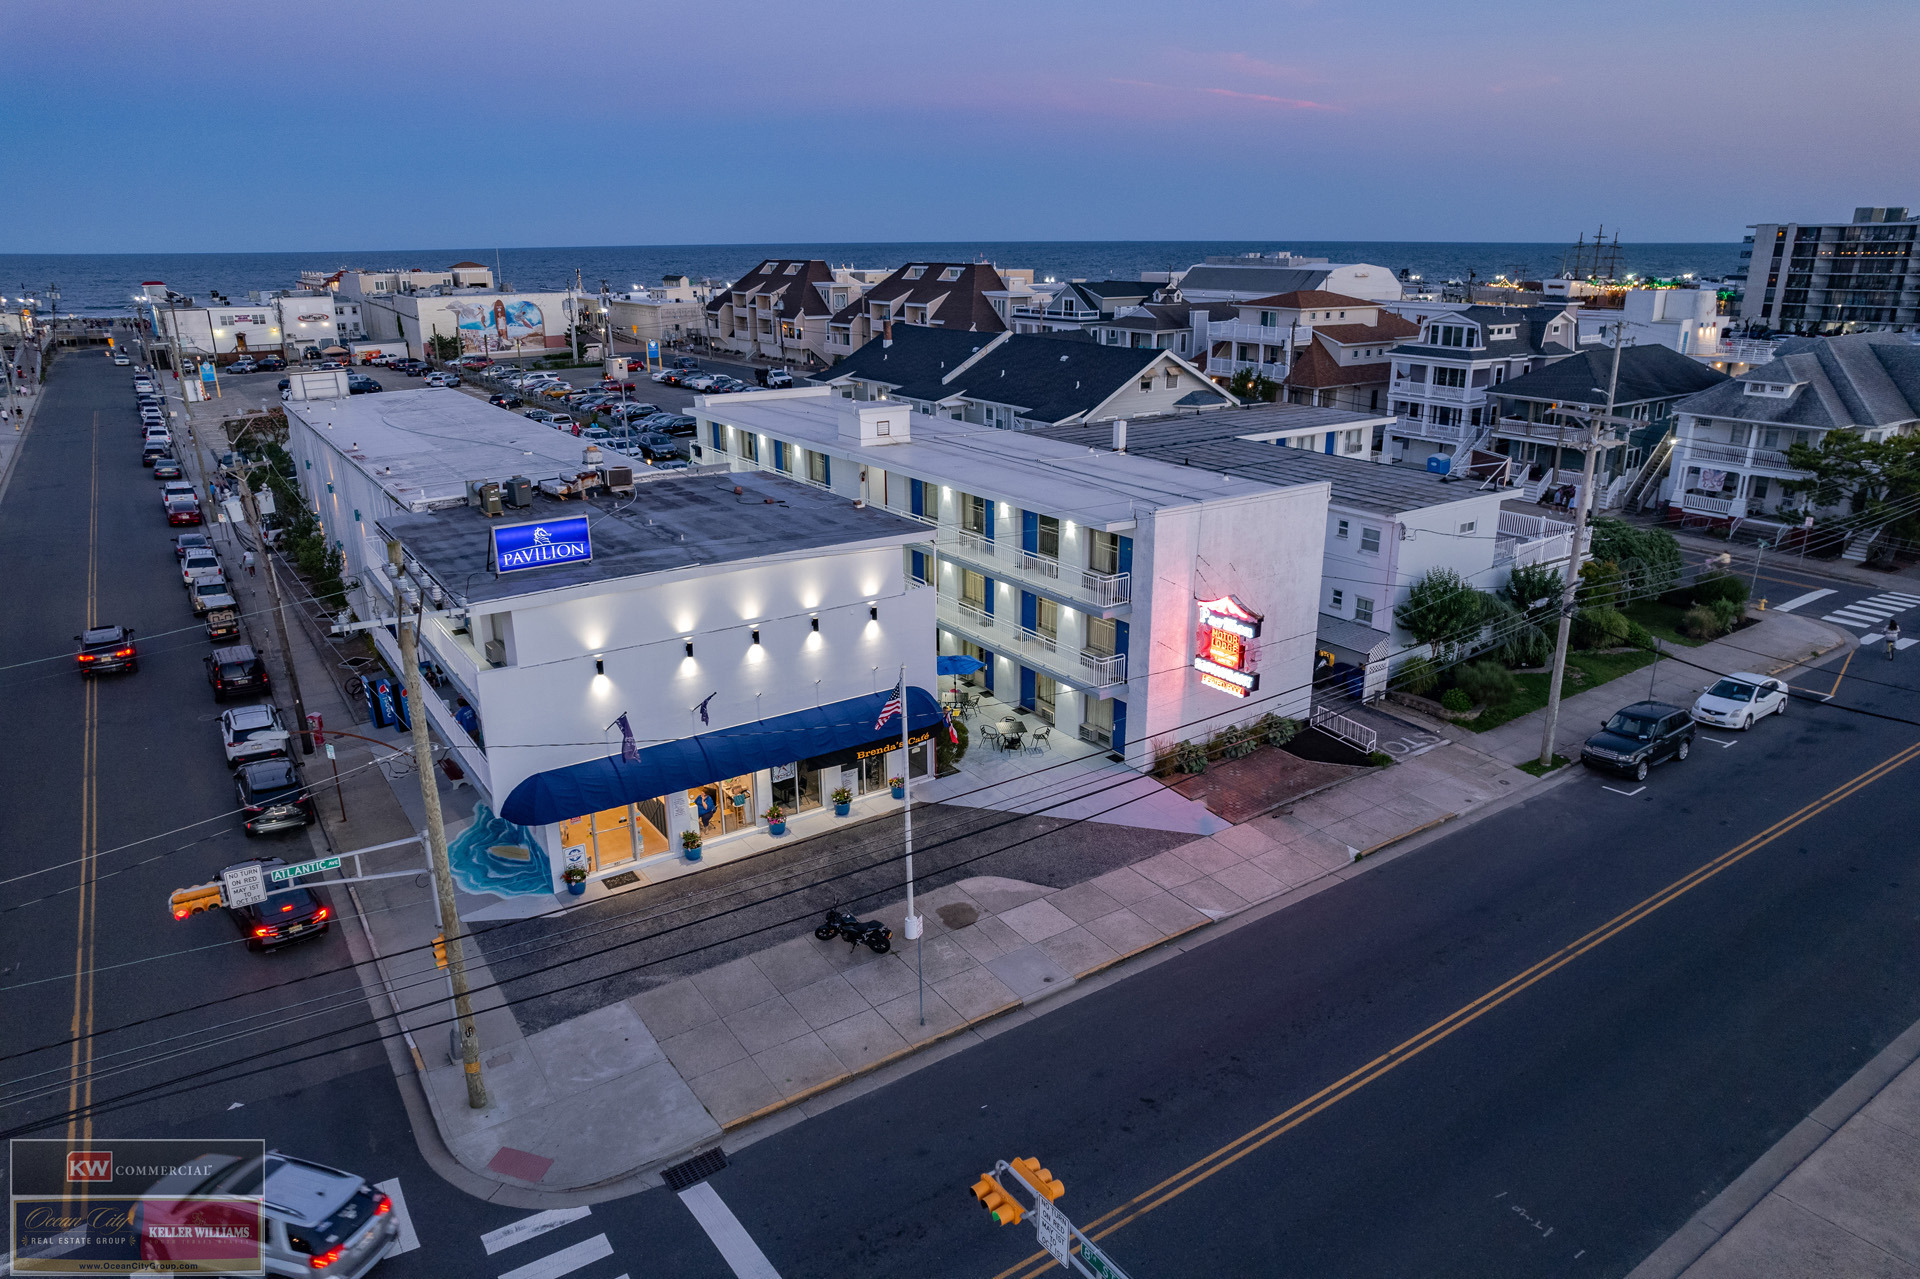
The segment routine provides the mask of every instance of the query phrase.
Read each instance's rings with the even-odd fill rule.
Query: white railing
[[[1096,688],[1103,688],[1126,682],[1126,656],[1122,654],[1104,654],[1083,650],[1078,657],[1082,668],[1091,673],[1091,681]]]
[[[1498,514],[1497,530],[1499,534],[1525,540],[1571,532],[1571,525],[1545,516],[1502,510]]]
[[[1057,558],[1022,549],[1017,554],[1016,565],[1025,572],[1050,579],[1057,580],[1060,576],[1062,565]]]
[[[965,550],[989,559],[996,558],[995,541],[978,532],[962,528],[955,530],[954,540]]]
[[[1708,347],[1691,353],[1696,359],[1715,360],[1761,365],[1772,361],[1774,344],[1770,342],[1745,339],[1722,340],[1718,347]]]
[[[1130,602],[1130,573],[1101,574],[1086,569],[1081,575],[1083,589],[1100,605],[1111,606]]]
[[[995,625],[995,615],[965,600],[951,600],[952,605],[955,611],[966,623],[983,630],[993,629]],[[944,596],[940,602],[949,602]]]
[[[1377,731],[1350,718],[1339,714],[1325,706],[1314,706],[1311,715],[1312,726],[1349,743],[1358,749],[1370,754],[1377,749]]]
[[[1242,360],[1213,356],[1209,356],[1207,372],[1212,377],[1230,377],[1242,371],[1250,371],[1256,375],[1276,381],[1284,379],[1287,374],[1287,366],[1283,363],[1272,363]]]
[[[1441,401],[1449,403],[1476,403],[1485,397],[1486,388],[1469,386],[1456,387],[1437,385],[1431,382],[1417,382],[1397,377],[1392,384],[1392,394],[1430,401]]]
[[[1290,331],[1294,333],[1296,340],[1311,338],[1313,329],[1304,325],[1295,330],[1279,326],[1265,326],[1238,320],[1209,322],[1208,335],[1210,341],[1228,340],[1258,342],[1283,346],[1287,343]]]
[[[1399,433],[1426,439],[1453,442],[1462,442],[1469,433],[1479,429],[1464,424],[1454,425],[1444,425],[1425,420],[1408,418],[1403,416],[1395,429]]]
[[[1738,519],[1746,516],[1746,503],[1743,497],[1725,499],[1689,492],[1682,495],[1681,505],[1683,512],[1721,518]]]
[[[1742,466],[1751,465],[1791,471],[1787,453],[1783,450],[1757,446],[1749,447],[1706,443],[1690,440],[1685,444],[1687,461],[1708,461]]]

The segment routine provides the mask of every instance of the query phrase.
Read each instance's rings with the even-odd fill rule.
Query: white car
[[[196,578],[211,576],[224,576],[217,554],[210,548],[190,548],[183,557],[181,568],[184,584],[190,586]]]
[[[229,709],[222,713],[220,719],[223,748],[229,765],[236,767],[243,763],[287,756],[290,735],[277,708],[271,704],[258,704]]]
[[[428,387],[441,388],[449,387],[452,383],[444,373],[428,374],[423,383]]]
[[[194,581],[188,586],[192,610],[196,616],[203,616],[210,610],[222,608],[238,608],[238,602],[231,592],[231,588],[222,576],[208,575]]]
[[[1768,715],[1784,713],[1790,697],[1789,687],[1780,679],[1746,672],[1736,672],[1723,677],[1698,697],[1691,709],[1692,718],[1699,723],[1732,728],[1749,729],[1755,721]]]
[[[182,480],[164,482],[161,492],[163,510],[168,508],[169,504],[176,500],[184,499],[198,501],[197,494],[193,484]]]
[[[131,366],[131,360],[128,356],[121,354],[115,354],[113,358],[113,363],[117,366]]]

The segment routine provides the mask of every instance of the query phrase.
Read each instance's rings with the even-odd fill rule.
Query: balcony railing
[[[1740,519],[1746,516],[1746,501],[1744,497],[1725,499],[1689,492],[1682,495],[1681,505],[1683,512],[1717,518]]]
[[[1113,607],[1131,603],[1131,573],[1108,573],[1076,569],[1055,558],[987,538],[976,532],[939,524],[935,548],[958,559],[978,562],[986,569],[997,573],[1011,570],[1013,582],[1024,578],[1038,585],[1058,587],[1071,596],[1082,598],[1095,607]]]
[[[1688,441],[1685,447],[1685,460],[1722,463],[1744,466],[1751,465],[1786,471],[1795,471],[1790,465],[1785,451],[1761,447],[1749,447]]]
[[[1396,377],[1393,382],[1391,394],[1429,401],[1453,404],[1480,403],[1485,397],[1487,388],[1470,386],[1455,387],[1438,385],[1431,382],[1415,382],[1408,379]]]
[[[1016,565],[1024,572],[1053,580],[1060,579],[1062,564],[1057,558],[1023,549],[1017,553]]]
[[[1097,573],[1091,570],[1084,570],[1081,574],[1081,588],[1094,598],[1096,602],[1104,606],[1111,606],[1129,602],[1131,597],[1130,573]]]
[[[996,543],[993,539],[973,530],[961,528],[954,531],[954,539],[963,549],[987,558],[997,558]]]
[[[1248,361],[1215,356],[1209,356],[1207,372],[1213,377],[1230,377],[1244,371],[1250,371],[1257,376],[1264,377],[1277,382],[1285,378],[1287,374],[1287,367],[1284,363]]]
[[[1095,688],[1104,688],[1126,682],[1126,654],[1104,654],[1082,649],[1079,658],[1081,667],[1090,674],[1090,678]]]
[[[1290,332],[1298,339],[1302,337],[1311,338],[1312,332],[1311,327],[1301,326],[1296,330],[1280,326],[1265,326],[1237,320],[1209,322],[1208,335],[1210,341],[1232,340],[1282,345],[1288,343]]]
[[[996,619],[994,614],[986,612],[984,608],[964,599],[950,601],[955,611],[964,622],[983,630],[994,630]],[[944,603],[948,600],[944,596],[940,602]]]
[[[1743,339],[1724,340],[1715,347],[1707,347],[1689,354],[1701,360],[1738,362],[1761,366],[1772,361],[1774,346],[1771,342]]]
[[[974,604],[944,594],[937,599],[936,612],[943,625],[950,626],[992,650],[1049,675],[1063,683],[1099,694],[1126,681],[1126,656],[1091,652],[1076,652],[1070,647],[1064,648],[1057,636],[1049,635],[1022,626],[1009,617],[996,617]]]

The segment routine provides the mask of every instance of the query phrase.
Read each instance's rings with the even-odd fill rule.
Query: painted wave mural
[[[449,843],[448,852],[451,871],[456,884],[468,893],[489,893],[502,896],[551,895],[553,880],[548,858],[528,828],[499,818],[484,802],[476,806],[472,823]]]

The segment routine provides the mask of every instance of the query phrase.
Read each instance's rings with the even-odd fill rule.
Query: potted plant
[[[783,836],[786,832],[786,815],[784,811],[779,805],[775,804],[768,809],[765,814],[770,834],[774,836]]]
[[[562,877],[567,886],[569,894],[576,896],[583,895],[588,874],[584,866],[570,865],[563,870]]]
[[[696,862],[702,860],[702,834],[697,830],[690,830],[682,832],[681,841],[685,858],[690,862]]]
[[[831,800],[834,806],[834,812],[837,817],[845,817],[849,815],[852,793],[848,788],[842,786],[831,792]]]
[[[905,799],[905,778],[898,776],[889,777],[889,785],[894,799],[901,800]]]

